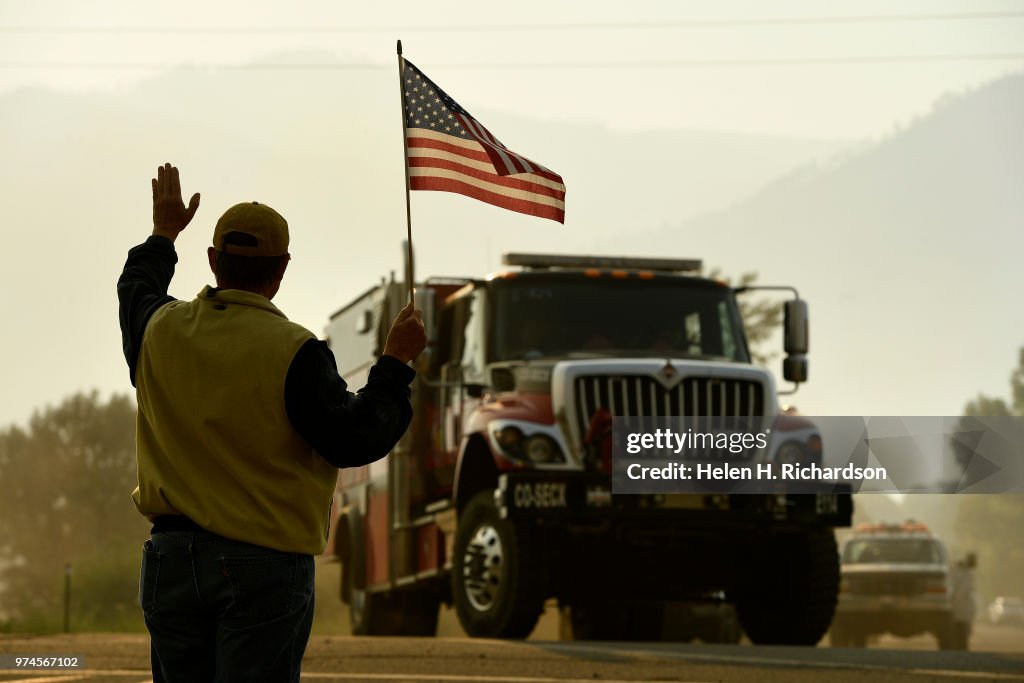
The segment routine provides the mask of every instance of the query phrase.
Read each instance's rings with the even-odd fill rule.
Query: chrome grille
[[[701,377],[685,378],[671,389],[666,389],[652,377],[640,375],[603,375],[599,376],[583,376],[576,378],[574,387],[577,406],[577,418],[581,436],[586,433],[592,417],[598,410],[605,409],[615,416],[674,416],[753,417],[764,415],[764,394],[762,384],[758,381]]]
[[[644,375],[594,375],[577,377],[575,383],[577,433],[582,442],[588,432],[595,413],[602,409],[607,410],[612,416],[633,417],[764,417],[764,390],[761,382],[750,380],[698,377],[685,378],[669,390],[652,377]],[[695,450],[686,450],[689,458],[709,458],[713,452],[708,447]],[[736,456],[736,460],[747,459],[756,455],[756,449],[749,449]]]

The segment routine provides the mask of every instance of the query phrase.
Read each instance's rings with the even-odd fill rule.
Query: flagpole
[[[411,224],[410,181],[408,158],[407,126],[405,108],[404,86],[402,81],[404,61],[402,57],[402,44],[399,38],[397,45],[402,126],[402,134],[404,158],[405,194],[407,221],[407,259],[408,263],[407,274],[407,279],[409,295],[409,303],[414,305],[414,271]]]

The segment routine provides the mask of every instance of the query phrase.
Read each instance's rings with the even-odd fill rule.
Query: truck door
[[[453,303],[451,311],[451,338],[448,360],[442,368],[441,376],[442,386],[442,445],[452,462],[456,460],[464,431],[465,420],[480,403],[481,398],[470,396],[466,386],[484,386],[484,292],[476,290]]]

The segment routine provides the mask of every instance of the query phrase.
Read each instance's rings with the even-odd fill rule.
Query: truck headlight
[[[538,464],[546,464],[565,461],[557,444],[550,437],[541,434],[529,437],[524,441],[523,450],[528,460]]]
[[[554,428],[523,421],[495,420],[489,428],[493,443],[507,458],[539,465],[559,464],[566,462],[566,456],[557,439],[550,432]]]
[[[507,426],[494,432],[496,441],[503,451],[511,454],[520,452],[522,443],[524,437],[522,432],[519,428],[512,426]]]

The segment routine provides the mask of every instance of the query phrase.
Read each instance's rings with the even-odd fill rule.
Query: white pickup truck
[[[967,649],[975,610],[973,583],[974,555],[960,562],[951,562],[944,543],[920,523],[908,522],[900,525],[880,524],[861,524],[844,544],[841,554],[841,577],[837,608],[830,632],[831,646],[865,647],[869,636],[885,633],[906,637],[931,632],[937,639],[940,649]]]

